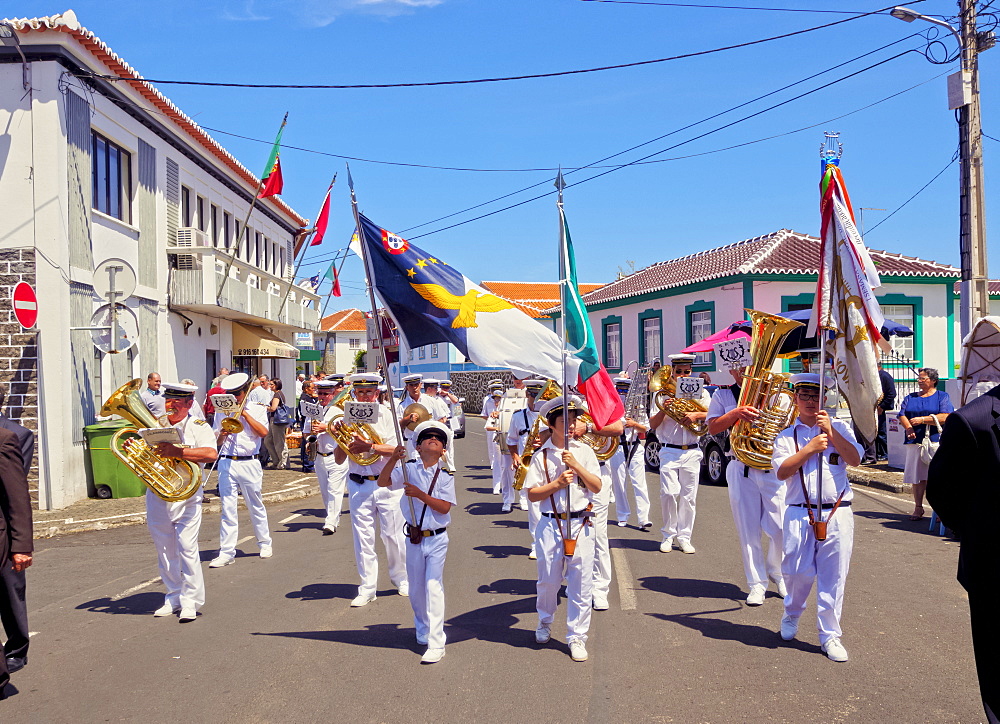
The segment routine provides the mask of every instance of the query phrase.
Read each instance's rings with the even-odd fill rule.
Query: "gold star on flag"
[[[407,270],[407,274],[412,278],[416,275],[416,271],[412,268],[411,268]]]
[[[418,267],[423,267],[427,266],[427,261],[423,259],[418,259],[417,264]]]
[[[434,258],[430,258],[427,260],[431,263],[436,264],[440,262]]]

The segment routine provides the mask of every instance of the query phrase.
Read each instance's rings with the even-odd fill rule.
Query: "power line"
[[[811,13],[842,14],[857,14],[865,11],[855,11],[820,9],[783,8],[771,7],[736,6],[665,2],[656,2],[641,0],[581,0],[585,2],[598,2],[620,4],[643,5],[677,7],[700,9],[718,9],[786,12]]]
[[[747,47],[817,31],[885,12],[895,6],[887,7],[821,25],[742,43],[656,59],[582,69],[511,76],[456,80],[402,83],[364,84],[265,84],[138,78],[127,76],[91,74],[92,77],[110,81],[118,81],[200,86],[272,89],[378,89],[475,84],[547,78],[598,72],[642,66],[702,56]],[[914,4],[925,0],[914,0]]]
[[[958,153],[956,152],[946,166],[942,169],[916,192],[884,218],[865,232],[866,236],[888,220],[913,200],[936,180],[950,167],[958,160]]]

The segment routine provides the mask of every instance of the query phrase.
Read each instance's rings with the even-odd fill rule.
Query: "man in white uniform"
[[[338,446],[335,440],[328,433],[327,426],[334,416],[342,414],[341,409],[332,407],[330,403],[343,389],[342,376],[341,381],[325,380],[316,383],[319,404],[327,408],[323,420],[312,421],[311,432],[317,436],[317,455],[315,468],[324,508],[325,517],[322,531],[322,535],[333,535],[338,528],[349,470],[349,466],[346,460],[338,465],[334,454]]]
[[[214,430],[217,434],[219,454],[219,493],[222,508],[220,523],[220,549],[217,557],[210,562],[210,567],[217,568],[234,563],[238,533],[238,490],[242,496],[249,513],[258,544],[260,558],[270,558],[273,554],[266,510],[262,500],[262,468],[258,457],[262,439],[268,434],[267,406],[247,400],[237,420],[242,424],[242,430],[234,434],[222,431],[221,423],[227,417],[220,411],[215,412]],[[250,378],[244,373],[235,373],[221,380],[220,385],[225,392],[236,396],[238,404],[242,404],[249,394]]]
[[[432,415],[432,419],[447,425],[450,417],[450,409],[445,403],[439,394],[439,379],[427,378],[423,380],[424,387],[424,391],[421,397],[423,401],[421,404],[427,406]]]
[[[511,512],[514,501],[513,481],[514,473],[513,464],[509,448],[506,443],[506,436],[512,423],[513,416],[527,404],[527,394],[524,381],[514,378],[514,385],[506,390],[497,407],[499,413],[497,426],[500,433],[499,440],[499,466],[500,472],[499,481],[502,498],[502,512]]]
[[[740,545],[749,594],[747,598],[747,605],[758,606],[764,603],[769,580],[775,583],[779,595],[784,598],[786,591],[781,572],[782,544],[782,521],[784,513],[785,484],[777,478],[772,468],[765,470],[749,466],[731,458],[726,469],[729,498]],[[735,384],[729,387],[720,387],[713,396],[706,419],[710,433],[714,435],[732,428],[741,420],[752,422],[760,416],[760,410],[749,405],[738,405],[743,373],[740,369],[731,369]],[[770,541],[766,557],[763,550],[762,535],[766,535]]]
[[[439,396],[445,407],[448,411],[448,420],[447,425],[453,432],[456,431],[459,423],[458,419],[453,413],[453,406],[458,405],[460,401],[458,397],[451,392],[452,382],[446,378],[440,381],[439,386]]]
[[[147,525],[157,551],[160,575],[166,589],[164,604],[154,612],[153,616],[162,617],[178,613],[181,624],[194,621],[205,600],[205,588],[198,543],[202,512],[203,490],[200,486],[193,495],[185,500],[173,502],[164,501],[151,490],[146,491]],[[179,431],[183,447],[161,442],[155,450],[162,457],[178,458],[203,465],[217,460],[216,438],[210,426],[203,420],[190,414],[197,386],[166,383],[162,385],[166,415],[170,424]]]
[[[669,553],[675,544],[684,553],[694,554],[697,549],[690,543],[696,514],[696,501],[701,462],[703,455],[698,443],[698,436],[686,427],[679,424],[656,407],[655,400],[651,402],[650,423],[660,443],[660,459],[661,507],[663,522],[660,552]],[[685,354],[668,355],[672,366],[672,375],[676,383],[677,378],[690,376],[695,355]],[[685,414],[688,423],[701,422],[706,416],[706,412],[690,412]],[[709,392],[703,390],[699,403],[707,410],[710,400]]]
[[[484,429],[488,454],[493,478],[493,495],[499,495],[501,491],[501,472],[499,468],[501,461],[501,456],[497,439],[499,411],[498,406],[503,394],[503,383],[499,380],[490,380],[489,385],[489,395],[484,397],[481,416],[485,419]]]
[[[434,411],[427,402],[426,397],[420,390],[422,375],[417,373],[406,374],[402,379],[405,386],[403,394],[397,404],[397,411],[404,442],[409,444],[412,438],[412,431],[407,429],[407,424],[417,422],[417,413],[405,414],[406,408],[414,404],[419,404],[425,407],[432,416]]]
[[[630,410],[626,409],[626,415],[622,420],[624,425],[623,442],[609,461],[618,526],[625,527],[631,512],[627,494],[630,487],[634,492],[638,524],[641,530],[646,531],[652,528],[650,517],[650,504],[645,472],[644,443],[640,437],[648,431],[646,409],[634,411],[641,415],[642,421],[628,416]],[[614,382],[617,390],[624,404],[633,380],[626,377],[615,377]]]
[[[853,494],[847,476],[847,466],[859,465],[865,449],[858,444],[850,426],[821,409],[820,375],[805,373],[792,376],[798,415],[798,421],[778,435],[774,444],[773,463],[778,479],[786,483],[782,571],[788,592],[784,600],[784,616],[781,621],[780,634],[785,641],[794,638],[814,581],[817,589],[817,623],[822,650],[834,662],[847,662],[848,654],[841,642],[842,632],[840,623],[845,587],[853,546],[854,523],[851,505]]]
[[[390,409],[380,405],[378,419],[372,426],[382,442],[376,445],[356,435],[347,448],[352,454],[366,456],[374,451],[381,457],[371,465],[362,465],[351,458],[349,462],[349,501],[356,563],[361,582],[357,595],[350,604],[354,607],[364,606],[376,598],[378,563],[375,547],[376,516],[378,517],[382,541],[386,550],[390,579],[401,595],[408,595],[403,529],[403,518],[399,508],[403,492],[380,487],[376,483],[379,474],[398,445]],[[380,375],[372,373],[358,373],[346,379],[352,386],[354,398],[362,402],[377,402]],[[342,463],[348,459],[347,453],[339,445],[333,454],[337,462]]]
[[[529,379],[524,381],[527,406],[514,412],[510,419],[505,440],[511,463],[511,467],[515,474],[505,477],[507,485],[502,490],[504,501],[503,512],[510,512],[515,496],[513,485],[515,475],[520,463],[521,456],[525,450],[525,443],[538,415],[538,410],[542,404],[537,399],[548,382],[543,379]],[[523,489],[518,492],[520,509],[529,510],[526,494]],[[533,537],[537,516],[534,521],[529,523],[529,529]],[[534,516],[529,515],[529,520]]]

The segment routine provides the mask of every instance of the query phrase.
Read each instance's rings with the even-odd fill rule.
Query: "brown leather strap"
[[[439,466],[434,475],[432,482],[427,491],[427,495],[430,496],[434,488],[439,475],[441,471],[440,462]],[[422,531],[422,524],[428,507],[426,503],[424,503],[418,523],[417,528]]]
[[[805,484],[803,471],[804,463],[798,467],[799,477],[805,500],[808,517],[810,525],[815,525],[815,520],[807,488]],[[843,498],[847,491],[846,487],[838,497],[832,509],[827,517],[827,521],[831,520],[834,515],[841,504]],[[797,453],[800,449],[797,439],[797,431],[793,428],[793,439]],[[820,495],[817,505],[817,509],[822,511],[822,500]],[[819,470],[818,475],[823,474]]]

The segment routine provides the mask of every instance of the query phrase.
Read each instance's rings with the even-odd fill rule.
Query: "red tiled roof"
[[[672,260],[657,263],[610,283],[583,297],[587,305],[624,299],[646,293],[659,291],[730,276],[751,274],[812,275],[818,274],[819,238],[786,229]],[[877,250],[868,250],[881,276],[913,276],[950,278],[958,276],[959,270],[949,265]]]
[[[258,189],[259,179],[197,124],[130,66],[92,32],[80,25],[73,10],[64,13],[36,18],[3,19],[16,30],[25,34],[34,31],[54,31],[67,33],[74,38],[115,76],[126,77],[125,83],[173,122],[195,142],[232,171],[253,189]],[[270,197],[257,203],[271,205],[293,223],[301,227],[308,222],[278,197]]]
[[[352,332],[356,331],[361,332],[366,330],[366,318],[364,313],[357,309],[348,309],[336,312],[325,317],[321,320],[320,329],[324,331],[347,332]]]
[[[559,304],[559,284],[555,282],[524,282],[502,281],[482,281],[481,286],[496,295],[510,302],[533,318],[540,318],[549,316],[543,311]],[[581,294],[586,294],[602,287],[602,284],[586,283],[578,286]]]

